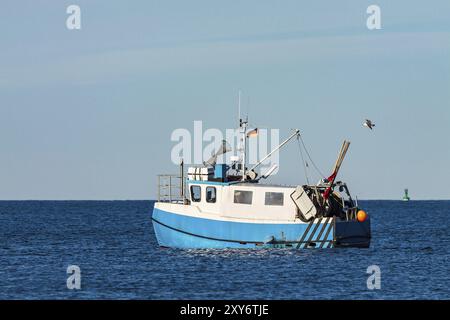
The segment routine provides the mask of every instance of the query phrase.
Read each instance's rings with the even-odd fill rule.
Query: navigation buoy
[[[367,218],[368,217],[367,213],[363,210],[359,210],[357,214],[357,220],[360,222],[364,222]]]
[[[410,198],[408,194],[408,189],[405,189],[404,191],[404,195],[402,200],[408,202],[406,201],[410,201]]]

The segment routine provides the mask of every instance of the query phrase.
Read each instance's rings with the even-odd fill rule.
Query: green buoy
[[[405,189],[404,192],[403,201],[410,201],[410,198],[408,194],[408,189]]]

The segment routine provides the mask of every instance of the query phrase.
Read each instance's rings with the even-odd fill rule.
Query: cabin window
[[[191,200],[194,202],[200,202],[201,200],[201,187],[196,185],[192,186],[191,187]]]
[[[247,204],[251,205],[252,203],[252,198],[253,192],[251,191],[235,190],[234,193],[234,203],[243,204]]]
[[[215,203],[216,201],[216,188],[214,187],[207,187],[206,190],[206,202],[211,203]]]
[[[266,192],[265,195],[265,205],[278,206],[283,206],[284,195],[283,193],[275,192]]]

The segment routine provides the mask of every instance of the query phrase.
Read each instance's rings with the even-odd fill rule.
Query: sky
[[[178,167],[171,162],[172,132],[179,128],[193,129],[194,121],[202,120],[204,128],[228,129],[237,126],[237,91],[242,90],[242,108],[255,126],[280,129],[280,139],[288,136],[291,128],[299,128],[311,154],[320,170],[330,174],[343,139],[351,140],[351,145],[339,175],[359,199],[401,199],[404,187],[409,189],[412,199],[450,199],[450,4],[449,0],[423,1],[406,0],[280,1],[257,0],[239,1],[105,1],[3,0],[0,12],[0,200],[96,200],[156,199],[156,174],[178,172]],[[280,170],[271,182],[294,185],[306,183],[297,145],[289,144],[280,154]],[[66,27],[67,7],[74,4],[81,8],[81,30],[70,30]],[[377,4],[381,10],[381,30],[369,30],[366,25],[368,5]],[[372,119],[376,126],[372,132],[361,125],[365,118]]]

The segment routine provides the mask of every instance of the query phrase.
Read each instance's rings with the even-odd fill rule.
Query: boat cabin
[[[297,208],[290,196],[295,191],[295,187],[281,186],[242,182],[217,182],[193,180],[188,180],[187,184],[188,188],[188,203],[192,206],[196,206],[199,210],[218,215],[233,218],[253,219],[262,220],[295,220],[297,216]]]

